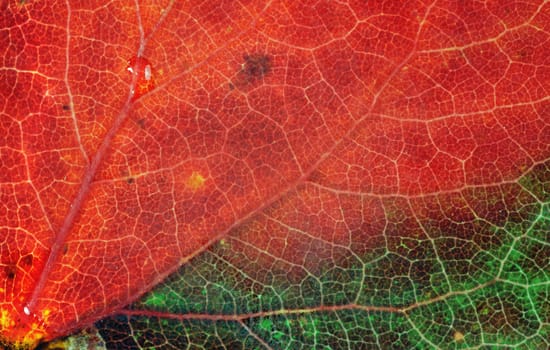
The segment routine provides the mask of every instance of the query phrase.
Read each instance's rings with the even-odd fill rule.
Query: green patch
[[[248,333],[253,331],[256,336],[273,348],[308,348],[458,349],[483,348],[492,344],[520,348],[546,348],[550,321],[550,299],[548,250],[549,230],[548,205],[531,202],[514,212],[514,205],[507,215],[518,220],[498,227],[483,219],[474,219],[468,223],[474,231],[463,237],[459,237],[461,227],[454,224],[447,226],[443,223],[436,225],[437,234],[427,234],[434,239],[395,239],[394,246],[366,251],[362,256],[326,262],[315,273],[293,274],[284,269],[272,269],[258,274],[245,255],[237,255],[241,265],[229,264],[227,254],[238,254],[220,245],[196,258],[165,283],[148,294],[135,308],[151,308],[177,315],[199,313],[214,316],[212,321],[198,320],[147,322],[130,321],[134,336],[140,332],[141,344],[168,344],[186,348],[189,342],[198,348],[231,346],[254,349],[264,346]],[[236,315],[244,316],[245,327],[238,321],[230,319]],[[522,200],[533,200],[533,196],[523,196]],[[246,314],[255,315],[247,320]],[[281,262],[274,259],[274,266]],[[165,339],[166,334],[174,338]]]
[[[273,326],[273,322],[269,319],[262,319],[259,325],[262,330],[269,332],[271,332]]]

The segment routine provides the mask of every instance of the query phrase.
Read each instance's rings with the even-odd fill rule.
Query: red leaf
[[[531,167],[550,158],[548,92],[550,88],[549,5],[542,2],[502,4],[395,2],[224,1],[102,2],[69,2],[11,1],[0,4],[0,96],[2,103],[0,127],[5,136],[0,142],[0,242],[0,341],[27,347],[65,334],[91,323],[135,300],[179,266],[235,230],[246,230],[243,240],[272,255],[315,271],[325,258],[340,259],[337,252],[314,248],[314,240],[295,239],[291,229],[283,230],[272,221],[291,222],[295,228],[317,233],[317,238],[363,253],[381,243],[369,238],[381,232],[393,214],[412,210],[419,216],[432,214],[415,201],[424,196],[515,181]],[[463,203],[451,205],[459,218],[479,203],[466,195]],[[406,198],[395,211],[389,211],[385,198]],[[342,199],[334,193],[363,194]]]

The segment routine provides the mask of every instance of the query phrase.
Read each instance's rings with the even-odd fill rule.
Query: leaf
[[[284,1],[70,2],[13,1],[0,3],[0,46],[3,60],[0,78],[1,113],[0,176],[0,345],[18,348],[59,347],[65,340],[42,344],[95,324],[95,330],[65,341],[68,348],[83,343],[115,348],[320,348],[470,348],[501,344],[526,348],[548,348],[550,310],[548,285],[550,174],[549,40],[550,6],[545,2],[442,3],[357,1]]]

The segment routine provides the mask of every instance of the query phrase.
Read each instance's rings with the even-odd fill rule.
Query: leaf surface
[[[94,324],[109,348],[469,348],[503,343],[531,348],[547,348],[549,322],[548,283],[550,174],[549,40],[550,6],[546,1],[486,3],[344,1],[273,1],[71,2],[11,1],[0,4],[1,76],[1,156],[0,337],[4,345],[27,349]]]

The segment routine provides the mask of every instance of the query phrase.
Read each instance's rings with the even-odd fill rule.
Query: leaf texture
[[[103,344],[110,349],[190,348],[271,349],[461,349],[505,345],[528,349],[547,348],[549,335],[550,69],[550,4],[546,1],[457,2],[329,1],[162,1],[61,2],[11,1],[0,3],[0,127],[5,136],[0,142],[0,345],[16,348],[57,347],[61,338],[95,323],[95,332],[65,342]]]

